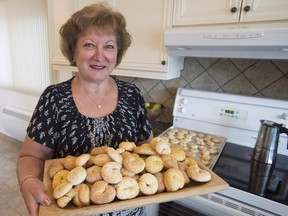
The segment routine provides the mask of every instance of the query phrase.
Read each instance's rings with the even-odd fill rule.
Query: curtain
[[[0,87],[32,94],[40,94],[50,83],[49,52],[48,51],[48,30],[47,11],[46,0],[0,0],[0,77]]]

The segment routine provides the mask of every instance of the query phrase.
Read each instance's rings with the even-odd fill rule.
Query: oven
[[[249,182],[251,154],[253,150],[260,126],[260,119],[269,120],[284,124],[288,124],[288,101],[223,93],[194,90],[192,89],[179,88],[176,96],[173,113],[173,127],[178,128],[182,128],[225,137],[226,143],[215,164],[210,168],[230,185],[228,189],[214,193],[202,195],[160,204],[158,215],[171,215],[175,216],[180,215],[234,215],[256,215],[254,216],[288,215],[288,162],[287,137],[285,134],[280,136],[277,159],[277,163],[274,170],[269,184],[263,196],[251,193],[248,188]]]

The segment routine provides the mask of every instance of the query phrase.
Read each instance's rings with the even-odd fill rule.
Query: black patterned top
[[[29,125],[27,129],[28,136],[33,140],[43,145],[55,150],[53,158],[62,158],[68,155],[79,155],[83,153],[88,153],[95,147],[105,145],[117,148],[120,142],[125,141],[130,141],[137,142],[147,140],[151,132],[151,126],[143,98],[138,88],[134,85],[114,78],[118,87],[118,104],[115,110],[107,116],[99,118],[93,118],[87,117],[79,112],[74,102],[72,92],[71,86],[73,78],[64,82],[54,85],[49,86],[42,94],[36,107]]]

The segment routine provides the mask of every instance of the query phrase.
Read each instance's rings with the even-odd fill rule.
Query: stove
[[[261,196],[251,193],[248,190],[250,170],[250,162],[252,151],[254,147],[260,126],[260,120],[270,120],[282,124],[288,124],[288,101],[223,93],[195,90],[191,89],[179,88],[176,97],[173,112],[173,126],[226,137],[226,143],[224,148],[215,165],[211,168],[215,173],[228,182],[230,186],[228,189],[214,193],[189,198],[175,201],[178,205],[180,204],[193,210],[205,215],[287,215],[288,209],[288,164],[287,135],[280,135],[279,142],[277,163],[270,182],[267,188],[265,195]]]

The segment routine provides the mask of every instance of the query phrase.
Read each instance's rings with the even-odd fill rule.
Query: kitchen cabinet
[[[237,0],[204,0],[200,1],[196,0],[174,0],[173,21],[173,26],[187,26],[211,24],[245,23],[252,22],[265,21],[288,20],[288,1],[286,0]]]
[[[184,58],[170,56],[164,45],[164,40],[163,33],[166,27],[171,27],[172,19],[172,15],[173,1],[161,0],[154,1],[154,0],[137,1],[133,0],[105,0],[110,6],[124,14],[127,22],[127,28],[133,39],[132,44],[126,53],[120,65],[113,71],[113,75],[146,78],[159,79],[163,80],[175,78],[180,76],[180,71],[183,67]],[[69,64],[62,54],[59,48],[59,30],[62,24],[76,11],[87,5],[94,3],[101,2],[96,0],[63,0],[59,1],[55,0],[48,0],[48,6],[50,45],[50,59],[53,71],[60,72],[68,71],[73,72],[77,72],[77,68],[69,66]]]

